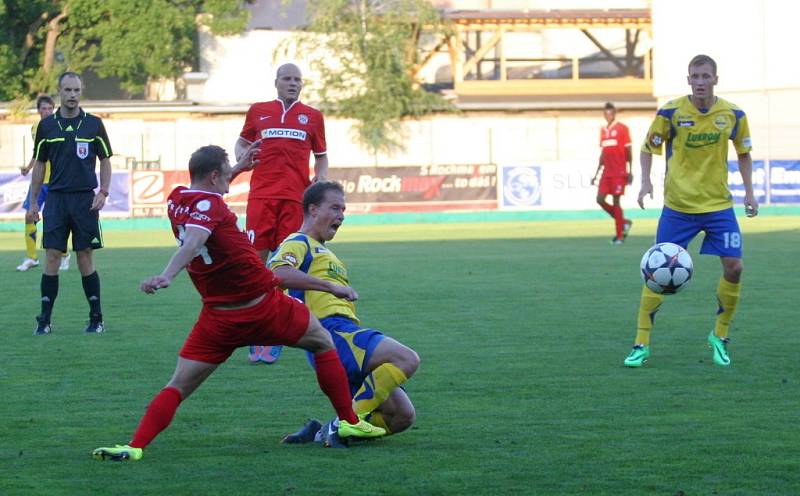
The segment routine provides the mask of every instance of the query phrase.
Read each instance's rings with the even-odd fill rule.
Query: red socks
[[[316,366],[316,373],[318,382],[322,391],[327,395],[339,418],[346,421],[351,424],[357,424],[359,420],[352,408],[352,399],[346,374],[335,349],[313,355]]]
[[[144,448],[162,431],[169,425],[176,411],[182,400],[180,392],[176,388],[168,387],[161,390],[150,403],[130,443],[130,447],[140,448]]]
[[[613,214],[612,214],[615,220],[616,234],[617,239],[623,239],[623,235],[625,219],[624,219],[622,207],[612,206]]]

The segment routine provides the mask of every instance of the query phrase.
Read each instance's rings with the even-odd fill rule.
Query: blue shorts
[[[677,244],[685,248],[702,231],[706,233],[699,253],[728,257],[741,258],[743,241],[740,229],[733,208],[701,214],[689,214],[676,211],[665,206],[659,220],[656,237],[656,243],[669,242]]]
[[[44,183],[41,187],[37,200],[38,208],[39,206],[40,211],[46,199],[48,192],[48,185]],[[22,206],[24,210],[28,210],[30,206],[30,195],[31,191],[30,186]]]
[[[335,315],[319,319],[323,326],[330,332],[341,362],[347,374],[352,397],[357,392],[368,375],[364,370],[378,344],[383,340],[384,336],[379,330],[362,328],[352,320],[343,316]],[[314,362],[312,353],[306,353],[313,368]]]

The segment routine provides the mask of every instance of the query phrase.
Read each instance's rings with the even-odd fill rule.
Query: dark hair
[[[712,68],[715,76],[717,73],[717,65],[715,61],[708,55],[700,54],[692,58],[688,65],[688,69],[691,70],[691,67],[705,64],[709,64]]]
[[[214,145],[207,145],[196,150],[191,156],[189,162],[189,168],[190,178],[192,182],[203,179],[215,170],[221,172],[222,166],[228,159],[227,152],[221,147]]]
[[[606,102],[604,106],[604,109],[607,110],[617,110],[612,102]]]
[[[65,78],[70,77],[74,77],[78,79],[78,80],[82,82],[82,78],[81,77],[78,73],[70,71],[68,71],[61,74],[58,79],[58,87],[61,88],[62,82]]]
[[[303,210],[305,214],[309,212],[310,205],[319,205],[324,201],[326,192],[331,191],[337,191],[340,193],[344,194],[343,187],[338,182],[328,181],[321,181],[311,184],[305,191],[303,197]]]
[[[50,96],[46,95],[41,95],[37,97],[36,102],[36,109],[38,110],[44,102],[52,106],[55,106],[54,101]]]

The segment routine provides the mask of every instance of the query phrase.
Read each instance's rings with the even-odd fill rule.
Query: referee
[[[40,121],[36,133],[30,198],[37,198],[43,182],[46,161],[50,160],[51,170],[48,196],[44,206],[42,244],[46,251],[46,262],[41,281],[41,313],[37,318],[36,336],[51,333],[51,315],[59,287],[58,273],[62,253],[66,251],[68,237],[72,232],[72,243],[81,275],[83,288],[90,307],[89,322],[84,331],[88,333],[102,333],[104,329],[100,298],[100,280],[94,266],[93,250],[103,247],[98,213],[106,203],[111,176],[110,157],[112,153],[108,137],[101,119],[82,110],[79,104],[82,91],[82,79],[76,72],[65,72],[59,77],[58,85],[61,107],[51,116]],[[34,222],[39,221],[39,207],[36,201],[31,201],[27,212]],[[95,171],[97,158],[100,158],[99,189]]]

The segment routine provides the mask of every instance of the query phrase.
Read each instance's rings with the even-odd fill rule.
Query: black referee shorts
[[[79,251],[89,248],[98,249],[103,247],[102,236],[99,220],[99,211],[90,209],[95,195],[92,191],[73,193],[60,192],[50,190],[46,199],[43,212],[43,236],[42,246],[46,249],[55,249],[63,252],[67,252],[67,243],[68,237],[72,232],[72,250]]]

